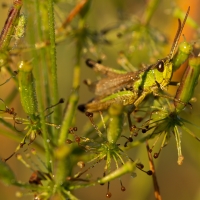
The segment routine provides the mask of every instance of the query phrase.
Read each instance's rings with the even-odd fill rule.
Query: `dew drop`
[[[131,178],[133,178],[137,177],[137,175],[134,171],[132,174],[131,172]]]
[[[60,129],[61,125],[58,125],[54,128],[59,129]]]

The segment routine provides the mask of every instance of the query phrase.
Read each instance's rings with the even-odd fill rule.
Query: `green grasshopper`
[[[182,24],[181,23],[180,19],[178,19],[179,24],[178,29],[173,42],[170,52],[168,56],[164,58],[159,60],[154,64],[153,64],[135,72],[120,72],[117,70],[113,70],[98,63],[90,59],[86,60],[86,64],[91,68],[98,72],[100,72],[106,76],[106,77],[98,81],[90,83],[86,82],[90,90],[95,93],[96,97],[91,101],[85,104],[78,105],[78,109],[83,112],[95,112],[99,111],[106,110],[114,103],[118,103],[124,106],[128,106],[128,114],[129,118],[133,110],[139,106],[143,101],[147,95],[153,93],[154,96],[167,96],[158,93],[160,89],[166,92],[168,84],[170,84],[173,73],[173,60],[176,49],[186,21],[190,10],[190,7],[189,7],[186,14]],[[128,125],[131,127],[130,120]]]

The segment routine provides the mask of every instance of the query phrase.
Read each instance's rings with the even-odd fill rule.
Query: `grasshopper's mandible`
[[[130,105],[132,106],[132,110],[137,107],[144,99],[148,94],[153,93],[154,96],[159,96],[159,89],[166,90],[168,85],[170,84],[173,71],[173,58],[178,45],[179,40],[189,13],[190,7],[189,7],[186,14],[182,24],[181,23],[180,19],[178,19],[178,29],[173,42],[169,55],[166,57],[157,61],[157,63],[153,64],[135,72],[128,72],[123,74],[116,70],[113,70],[98,63],[90,59],[87,60],[86,63],[89,67],[93,68],[95,71],[100,72],[107,76],[99,81],[88,83],[89,89],[95,93],[95,98],[91,101],[85,104],[78,105],[78,109],[83,112],[95,112],[105,110],[107,110],[110,105],[114,103],[118,103],[125,106]]]

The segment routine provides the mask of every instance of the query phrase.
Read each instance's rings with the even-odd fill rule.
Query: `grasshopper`
[[[95,93],[96,97],[91,101],[85,104],[78,105],[78,109],[83,112],[96,112],[106,110],[114,103],[118,103],[124,106],[128,106],[128,117],[130,120],[130,115],[134,109],[138,107],[142,103],[146,96],[152,93],[155,96],[161,96],[165,97],[166,95],[159,94],[160,89],[166,92],[168,84],[170,84],[173,73],[173,60],[176,49],[186,21],[190,10],[189,6],[182,24],[179,18],[178,20],[178,29],[175,36],[169,55],[163,59],[159,59],[155,64],[153,64],[135,72],[120,72],[117,70],[113,70],[98,63],[90,59],[86,59],[86,64],[91,68],[98,72],[100,72],[106,76],[106,77],[98,81],[90,83],[86,82],[90,90]],[[129,119],[129,125],[131,129],[131,125],[132,126]]]
[[[182,163],[184,158],[182,154],[181,144],[183,136],[182,131],[183,131],[189,134],[197,140],[200,141],[200,138],[195,135],[191,130],[186,127],[186,123],[193,124],[182,118],[181,113],[184,109],[186,105],[184,105],[177,101],[169,101],[166,99],[162,103],[162,105],[158,107],[153,105],[151,108],[155,109],[151,114],[150,120],[148,120],[146,124],[143,124],[144,127],[148,127],[147,131],[151,130],[150,138],[158,137],[150,150],[150,153],[161,135],[163,135],[162,143],[158,153],[154,153],[154,158],[158,157],[161,151],[168,143],[172,135],[174,135],[176,142],[178,154],[178,158],[177,162],[180,166]],[[182,102],[189,103],[189,102],[193,96],[195,87],[196,87],[200,73],[200,56],[196,57],[189,58],[189,63],[185,71],[178,88],[176,93],[175,98]]]

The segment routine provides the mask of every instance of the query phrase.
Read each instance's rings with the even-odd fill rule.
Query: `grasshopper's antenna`
[[[179,40],[184,27],[186,21],[190,10],[190,6],[189,6],[183,22],[181,26],[181,22],[179,18],[178,21],[178,29],[176,35],[174,39],[173,44],[171,48],[170,55],[169,53],[169,57],[170,61],[173,57],[176,49],[178,45]]]

